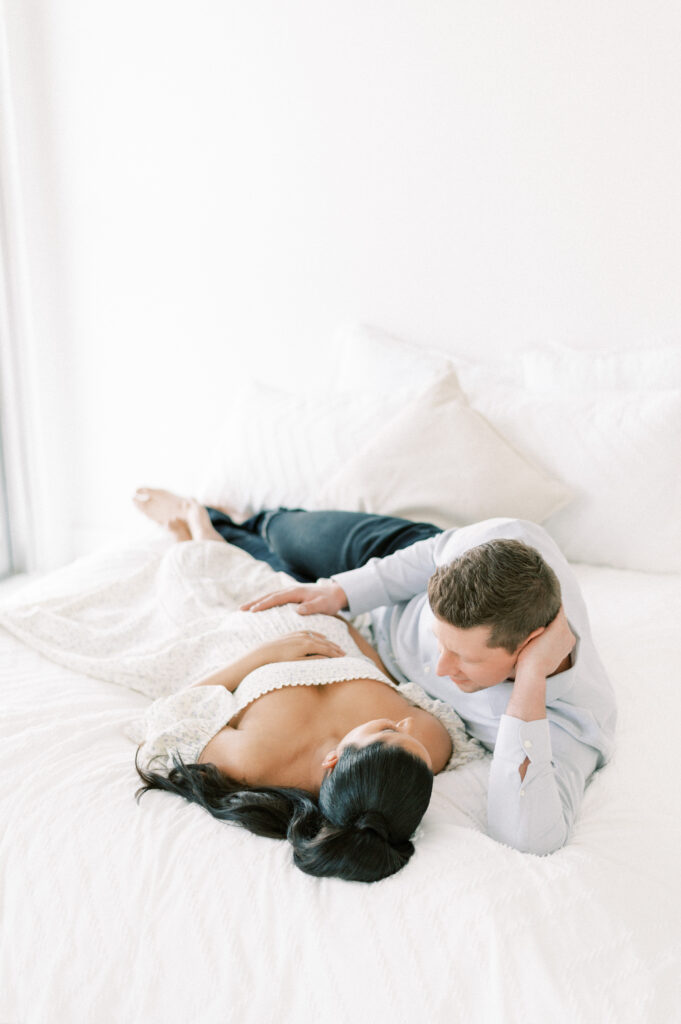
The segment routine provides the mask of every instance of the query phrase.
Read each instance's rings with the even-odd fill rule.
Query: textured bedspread
[[[85,558],[14,594],[14,600],[0,604],[0,625],[31,647],[67,668],[140,691],[153,699],[168,695],[209,675],[271,637],[272,631],[264,628],[269,618],[237,611],[240,605],[251,597],[295,581],[231,545],[209,540],[129,550],[122,561],[115,551]]]
[[[1,1023],[238,1022],[480,1022],[665,1022],[679,1019],[681,969],[678,748],[681,662],[681,579],[576,566],[590,608],[596,641],[617,691],[620,714],[616,756],[588,787],[573,837],[564,849],[547,858],[525,855],[496,843],[483,833],[487,760],[475,761],[437,779],[416,852],[404,871],[373,885],[310,878],[293,867],[287,843],[251,836],[166,793],[150,793],[137,805],[132,797],[138,782],[122,726],[149,698],[47,659],[0,628],[0,906],[0,1019]],[[107,562],[112,583],[141,563],[139,550],[113,552]],[[87,559],[69,570],[77,587],[92,579]],[[43,597],[64,587],[56,575],[33,585]]]

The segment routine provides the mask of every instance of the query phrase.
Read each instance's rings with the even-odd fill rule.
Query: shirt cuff
[[[366,565],[357,569],[349,570],[329,577],[332,581],[342,587],[348,600],[348,609],[353,616],[390,603],[382,583],[376,576],[371,566]]]
[[[552,752],[548,719],[541,719],[529,722],[504,714],[501,718],[494,750],[494,757],[510,762],[519,767],[527,757],[532,765],[539,767],[552,763]]]

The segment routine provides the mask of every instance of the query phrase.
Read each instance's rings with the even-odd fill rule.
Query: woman
[[[482,748],[468,737],[450,706],[430,699],[415,683],[399,687],[368,642],[341,617],[308,616],[310,630],[290,629],[301,620],[290,605],[255,614],[242,612],[262,641],[225,667],[180,692],[155,701],[145,715],[145,741],[137,751],[136,768],[145,785],[136,792],[137,799],[151,788],[178,793],[221,819],[234,822],[259,835],[290,840],[295,864],[308,874],[374,882],[401,869],[415,851],[411,838],[429,804],[434,775],[482,754]],[[169,528],[178,541],[226,541],[214,530],[207,512],[197,501],[145,488],[133,499],[142,512]],[[150,769],[158,758],[165,759],[166,773]]]

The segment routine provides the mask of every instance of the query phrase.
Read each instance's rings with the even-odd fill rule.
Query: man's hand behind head
[[[551,623],[540,631],[521,649],[516,664],[516,676],[521,668],[538,672],[546,678],[569,667],[568,657],[575,647],[576,639],[570,628],[562,604],[558,613]]]

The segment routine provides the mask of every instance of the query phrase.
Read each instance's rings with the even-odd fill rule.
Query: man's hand
[[[518,657],[515,670],[516,680],[521,672],[531,671],[547,678],[564,667],[563,663],[575,647],[576,638],[570,629],[562,604],[558,613],[550,624],[539,635],[534,638],[523,648]]]
[[[276,606],[291,603],[299,604],[297,611],[300,615],[315,614],[335,615],[340,611],[348,607],[346,592],[338,585],[330,581],[329,583],[304,584],[267,594],[261,597],[248,602],[241,606],[239,610],[258,612]]]
[[[506,710],[506,714],[528,722],[546,718],[546,679],[558,671],[562,671],[569,667],[569,655],[576,643],[576,638],[570,629],[562,605],[556,617],[542,632],[527,643],[516,660],[514,685]],[[528,762],[519,768],[522,779]]]

